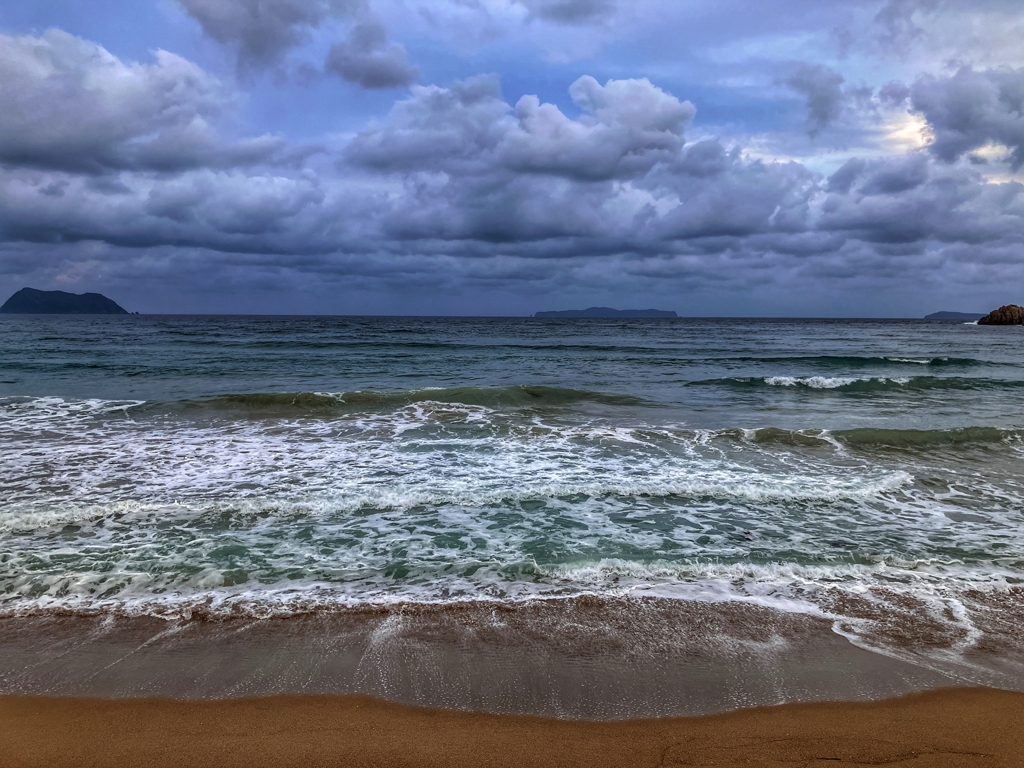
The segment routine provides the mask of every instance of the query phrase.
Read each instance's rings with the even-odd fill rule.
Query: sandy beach
[[[205,766],[259,768],[266,766],[441,766],[482,768],[491,766],[642,767],[681,765],[749,766],[872,765],[905,766],[1018,766],[1024,764],[1024,693],[976,688],[948,688],[875,702],[792,704],[697,717],[597,723],[416,708],[363,697],[288,696],[196,702],[166,700],[0,697],[0,764],[3,768],[113,766]]]

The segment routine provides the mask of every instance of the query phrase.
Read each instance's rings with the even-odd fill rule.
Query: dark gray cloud
[[[526,7],[532,17],[565,24],[593,23],[611,16],[616,10],[616,4],[611,0],[519,0],[520,4]]]
[[[4,105],[0,112],[0,163],[92,173],[114,170],[150,170],[170,172],[199,167],[224,168],[266,161],[284,150],[284,139],[268,136],[236,141],[223,140],[210,125],[232,100],[218,82],[192,63],[165,51],[156,51],[154,64],[125,64],[99,46],[58,30],[49,30],[41,38],[0,36],[0,80]]]
[[[786,80],[786,84],[795,91],[805,96],[808,114],[807,119],[808,134],[813,137],[817,135],[831,124],[840,116],[847,98],[841,87],[845,78],[837,72],[821,64],[800,63]]]
[[[972,169],[937,164],[925,156],[917,154],[845,166],[838,172],[848,176],[841,186],[849,185],[850,193],[830,193],[821,206],[822,214],[816,225],[819,230],[844,233],[847,238],[874,244],[912,244],[921,251],[931,242],[999,246],[1024,242],[1024,184],[989,184]]]
[[[937,9],[941,0],[887,0],[876,14],[874,19],[880,30],[879,35],[880,41],[888,49],[902,50],[925,33],[919,24],[920,17]]]
[[[838,170],[829,177],[825,188],[827,192],[833,192],[843,194],[848,194],[853,184],[863,172],[867,165],[865,160],[858,158],[853,158],[844,163]]]
[[[656,203],[649,204],[647,226],[661,239],[674,242],[709,239],[709,245],[720,239],[744,239],[759,235],[788,251],[789,246],[784,244],[793,235],[805,232],[810,228],[810,205],[819,191],[818,176],[797,163],[769,163],[746,159],[737,151],[729,152],[716,141],[705,141],[686,148],[677,162],[656,169],[642,184],[659,200],[671,199],[674,204],[659,211]],[[707,161],[717,155],[717,162],[713,164]]]
[[[331,17],[346,15],[364,7],[364,0],[178,0],[185,11],[199,22],[206,34],[221,43],[232,46],[236,49],[240,68],[247,70],[278,66],[290,50],[308,41],[311,30],[317,28]]]
[[[910,89],[903,83],[896,81],[891,81],[879,89],[878,97],[880,101],[884,104],[895,107],[902,107],[910,96]]]
[[[404,46],[395,42],[389,42],[385,28],[374,20],[357,24],[352,30],[348,41],[336,44],[330,49],[325,64],[325,70],[338,75],[344,79],[370,89],[394,88],[408,86],[419,78],[419,70],[409,64]]]
[[[405,46],[389,39],[387,31],[369,7],[367,0],[178,0],[186,11],[200,22],[205,32],[214,39],[236,49],[240,72],[247,73],[260,69],[275,68],[280,72],[287,54],[310,40],[312,31],[332,19],[353,18],[357,21],[349,32],[347,40],[334,44],[328,51],[323,70],[368,89],[382,89],[408,86],[419,78],[419,70],[409,63]],[[320,72],[306,63],[296,72],[300,80],[315,78]]]
[[[443,168],[469,171],[479,166],[487,154],[494,152],[514,123],[509,106],[502,98],[499,79],[495,76],[478,76],[445,88],[432,85],[413,88],[413,97],[397,101],[386,121],[372,123],[358,135],[348,148],[348,159],[354,163],[385,171],[439,171]]]
[[[929,178],[929,169],[927,158],[922,155],[911,154],[904,157],[893,158],[880,167],[876,168],[857,191],[862,195],[898,194],[914,189],[925,183]]]
[[[934,137],[929,149],[944,160],[951,161],[991,143],[1006,146],[1012,166],[1016,170],[1024,165],[1024,69],[1005,68],[977,71],[969,67],[962,67],[953,75],[944,77],[922,76],[910,88],[911,106],[928,121]]]

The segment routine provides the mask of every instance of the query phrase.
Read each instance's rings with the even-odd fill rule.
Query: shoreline
[[[488,766],[645,767],[683,765],[845,765],[884,764],[902,766],[1017,766],[1024,751],[1024,693],[987,688],[944,688],[876,701],[795,703],[693,717],[595,722],[421,708],[360,696],[296,696],[198,701],[0,696],[0,767],[17,768],[76,766],[206,766],[258,768],[265,766]]]
[[[739,603],[705,603],[667,600],[578,598],[511,605],[410,606],[258,620],[245,619],[169,621],[151,617],[29,617],[0,619],[0,695],[196,700],[239,699],[284,695],[363,695],[418,707],[600,721],[689,716],[793,702],[876,700],[950,685],[1024,690],[1015,654],[996,648],[945,666],[925,654],[942,636],[926,631],[899,657],[859,647],[837,632],[829,619]],[[998,664],[1011,665],[998,675]]]

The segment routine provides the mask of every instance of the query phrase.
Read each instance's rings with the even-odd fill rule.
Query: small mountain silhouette
[[[61,291],[43,291],[26,287],[13,294],[0,308],[0,313],[13,314],[129,314],[126,310],[110,299],[98,293],[75,294]]]

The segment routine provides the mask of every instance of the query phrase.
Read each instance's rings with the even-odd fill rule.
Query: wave
[[[257,393],[167,402],[135,400],[76,399],[56,397],[0,397],[0,427],[10,432],[56,434],[65,430],[88,429],[93,419],[130,422],[143,413],[187,412],[191,410],[258,415],[351,415],[353,429],[363,425],[369,432],[390,424],[398,434],[412,427],[461,416],[489,427],[491,437],[522,438],[531,436],[541,442],[570,440],[596,444],[609,442],[659,449],[671,444],[713,447],[738,443],[795,447],[858,446],[914,446],[919,447],[1024,442],[1024,428],[975,425],[943,429],[854,428],[846,430],[727,427],[715,429],[692,429],[670,423],[611,426],[600,423],[569,425],[528,421],[528,431],[517,421],[477,403],[520,405],[566,405],[591,403],[649,407],[661,405],[636,397],[548,387],[517,386],[501,388],[476,388],[424,389],[390,393],[367,391],[343,393]],[[767,384],[759,380],[728,380],[733,386],[761,386]],[[216,439],[218,433],[188,433],[189,439]],[[840,390],[847,385],[834,380],[827,383]],[[455,406],[449,409],[424,407],[433,404]],[[360,420],[361,412],[370,412],[372,420]],[[319,437],[318,431],[305,437]],[[703,384],[722,383],[717,379]],[[117,440],[130,439],[127,433]]]
[[[997,567],[967,567],[938,563],[801,565],[782,563],[642,562],[607,558],[549,566],[521,563],[520,579],[510,579],[508,573],[478,571],[473,579],[437,573],[434,578],[400,583],[390,580],[329,583],[317,581],[209,586],[197,580],[155,593],[147,579],[127,580],[119,591],[97,589],[98,584],[76,584],[69,590],[0,600],[0,618],[46,615],[97,615],[148,616],[170,619],[288,618],[303,615],[364,610],[465,606],[469,604],[512,605],[583,598],[643,598],[702,603],[741,603],[860,625],[895,615],[925,625],[922,639],[935,642],[944,622],[956,630],[964,619],[948,610],[952,605],[1010,613],[1015,618],[1024,616],[1024,592],[1018,572]],[[913,627],[875,627],[906,632]]]
[[[51,397],[0,397],[0,419],[76,418],[174,413],[181,414],[200,413],[255,417],[292,417],[304,415],[324,416],[366,412],[388,412],[414,405],[431,403],[488,408],[558,408],[587,403],[610,406],[658,406],[658,403],[635,396],[578,389],[533,385],[512,385],[496,387],[433,387],[391,391],[364,390],[339,392],[277,392],[229,394],[172,401],[110,400]]]
[[[556,410],[589,405],[623,408],[665,409],[673,404],[629,394],[550,386],[521,384],[490,387],[431,387],[392,391],[376,390],[235,393],[171,401],[81,399],[55,396],[38,397],[16,396],[0,397],[0,427],[17,429],[23,426],[67,427],[93,419],[176,415],[257,419],[312,417],[323,419],[363,414],[384,414],[409,408],[434,405],[497,410]],[[941,391],[981,391],[1018,390],[1024,387],[1024,381],[973,377],[908,376],[896,377],[859,376],[768,376],[760,377],[731,377],[690,381],[683,386],[716,387],[744,390],[785,390],[860,394]]]
[[[814,376],[731,377],[696,381],[691,384],[701,386],[720,386],[734,388],[780,387],[801,390],[833,391],[855,393],[943,390],[950,391],[974,391],[1016,389],[1024,387],[1024,381],[973,377],[897,376]]]
[[[806,387],[812,389],[838,389],[849,388],[854,385],[858,385],[858,389],[864,389],[864,385],[871,385],[872,389],[892,383],[904,386],[912,382],[909,377],[892,378],[878,377],[867,377],[863,378],[851,377],[831,377],[819,376],[803,377],[775,376],[763,378],[764,383],[770,386],[799,387]]]
[[[942,356],[909,355],[903,356],[886,356],[796,355],[794,356],[736,356],[708,358],[716,362],[732,362],[812,366],[845,369],[891,367],[906,369],[910,366],[928,366],[932,368],[970,368],[996,364],[984,359]]]
[[[363,411],[386,411],[420,403],[436,403],[496,408],[509,407],[555,407],[586,403],[616,406],[655,405],[653,403],[634,396],[557,387],[529,385],[513,385],[500,387],[475,387],[471,386],[426,388],[392,391],[363,390],[333,393],[321,392],[229,394],[207,398],[178,401],[171,407],[188,410],[229,411],[245,411],[253,413],[288,413],[316,411],[354,412]]]
[[[374,512],[448,509],[471,510],[508,506],[527,507],[536,504],[556,506],[595,504],[628,507],[659,500],[691,501],[695,504],[724,503],[743,506],[789,504],[810,505],[867,502],[911,486],[914,478],[904,470],[844,476],[839,472],[777,476],[705,464],[652,466],[649,475],[623,469],[618,476],[538,479],[529,477],[528,469],[511,463],[504,469],[511,481],[507,486],[494,483],[492,477],[475,486],[458,477],[430,482],[429,475],[443,473],[443,468],[419,473],[413,482],[396,482],[375,486],[363,479],[343,483],[340,478],[331,492],[313,491],[304,496],[238,496],[215,499],[189,494],[190,488],[161,482],[153,491],[154,498],[146,501],[116,499],[82,504],[67,500],[55,505],[50,498],[40,503],[8,503],[0,508],[0,532],[44,530],[108,519],[131,517],[140,520],[180,517],[189,520],[208,515],[233,515],[241,519],[321,519]],[[607,472],[606,466],[594,465],[588,468],[597,475]],[[237,484],[256,485],[248,476],[234,479]]]
[[[976,444],[1019,443],[1024,436],[1024,431],[1017,429],[1005,429],[975,426],[956,429],[938,430],[926,430],[863,428],[836,432],[834,436],[839,440],[849,445],[865,446],[918,447],[922,448]]]
[[[956,446],[975,444],[1016,444],[1024,441],[1024,430],[1015,428],[1003,428],[983,426],[970,426],[960,428],[927,430],[907,429],[859,428],[844,430],[811,429],[791,430],[773,427],[754,429],[732,429],[712,430],[705,433],[704,441],[712,445],[716,440],[754,443],[760,446],[812,447],[825,445],[859,447],[912,447],[925,449],[933,447]]]

